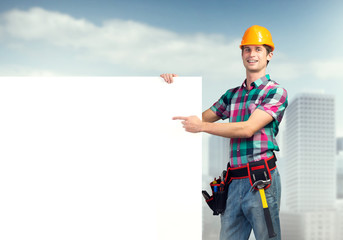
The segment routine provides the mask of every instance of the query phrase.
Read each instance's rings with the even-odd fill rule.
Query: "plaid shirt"
[[[230,138],[230,163],[231,167],[237,167],[245,165],[249,162],[256,161],[270,157],[273,155],[273,151],[279,151],[279,147],[275,139],[279,129],[279,125],[281,121],[288,103],[286,90],[274,81],[270,79],[269,74],[251,83],[251,91],[247,91],[245,80],[240,87],[229,89],[211,108],[222,120],[229,118],[230,122],[237,122],[246,121],[254,111],[256,109],[260,109],[266,112],[272,116],[274,120],[258,131],[250,138]]]

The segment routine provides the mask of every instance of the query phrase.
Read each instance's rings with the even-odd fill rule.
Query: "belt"
[[[249,177],[248,170],[248,165],[245,165],[245,166],[233,168],[228,167],[228,172],[231,179],[236,179],[247,178]],[[267,165],[270,171],[275,169],[276,167],[276,162],[277,160],[274,154],[273,155],[273,156],[267,159],[259,160],[262,161],[266,161],[266,165]]]

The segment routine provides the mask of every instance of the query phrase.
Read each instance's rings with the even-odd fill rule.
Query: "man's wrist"
[[[200,132],[207,132],[208,130],[209,124],[211,123],[207,122],[202,122],[200,130]]]

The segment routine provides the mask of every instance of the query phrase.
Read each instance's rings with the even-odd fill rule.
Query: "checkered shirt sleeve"
[[[266,112],[272,116],[279,124],[281,121],[288,103],[287,98],[287,92],[284,88],[280,87],[276,87],[274,88],[269,90],[266,96],[259,106],[257,106],[257,109],[260,109]]]

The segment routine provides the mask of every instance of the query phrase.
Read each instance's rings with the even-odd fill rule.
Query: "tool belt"
[[[267,159],[260,160],[255,162],[250,162],[246,165],[241,167],[233,168],[228,167],[228,178],[227,180],[229,184],[233,179],[238,179],[249,178],[252,187],[254,183],[259,180],[264,180],[271,179],[271,175],[270,172],[276,168],[276,162],[277,160],[275,155],[273,153],[273,156]],[[269,188],[271,184],[269,184],[265,189]],[[258,190],[257,188],[254,189]]]
[[[218,215],[224,212],[226,207],[226,203],[229,183],[225,181],[227,173],[228,172],[224,170],[222,176],[210,183],[210,185],[212,192],[212,196],[210,196],[204,189],[202,192],[204,198],[209,207],[213,210],[213,215]]]
[[[214,181],[210,183],[212,193],[211,197],[205,190],[201,191],[206,202],[213,212],[213,215],[217,215],[221,214],[225,211],[228,192],[228,187],[232,180],[237,179],[249,178],[252,186],[256,181],[261,180],[271,179],[270,171],[274,170],[276,167],[276,158],[274,154],[272,157],[254,162],[250,162],[246,165],[241,167],[231,168],[228,163],[227,171],[223,171],[222,177],[220,177]],[[270,187],[270,184],[264,188]]]

